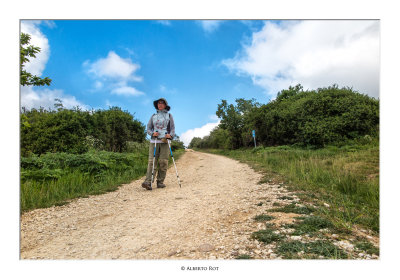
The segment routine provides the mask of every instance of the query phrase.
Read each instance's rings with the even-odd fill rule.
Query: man
[[[168,166],[169,150],[167,139],[172,139],[175,135],[175,126],[173,117],[169,112],[170,108],[166,99],[161,98],[153,102],[154,106],[158,113],[152,115],[147,125],[147,132],[151,137],[149,149],[148,165],[146,177],[145,181],[142,183],[142,187],[148,190],[152,190],[151,184],[153,165],[154,149],[156,145],[155,162],[155,169],[159,165],[157,177],[157,188],[163,188],[167,186],[164,183]]]

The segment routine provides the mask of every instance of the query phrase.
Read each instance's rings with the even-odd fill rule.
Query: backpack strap
[[[171,115],[169,112],[169,119],[167,127],[167,133],[170,134],[170,129],[171,131],[170,126],[170,121]]]

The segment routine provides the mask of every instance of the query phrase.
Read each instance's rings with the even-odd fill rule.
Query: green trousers
[[[157,143],[156,146],[155,160],[154,167],[154,174],[153,181],[155,178],[157,173],[157,182],[159,183],[163,183],[165,179],[168,167],[169,152],[169,148],[168,143]],[[145,182],[151,182],[153,163],[154,150],[155,144],[150,142],[149,149],[148,165]]]

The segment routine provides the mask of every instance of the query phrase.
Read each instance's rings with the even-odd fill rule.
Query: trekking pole
[[[156,139],[154,144],[154,148],[153,161],[152,173],[151,184],[151,189],[152,187],[154,172],[155,163],[156,149],[157,139]]]
[[[181,188],[181,185],[180,180],[176,166],[173,155],[170,143],[170,141],[171,140],[167,139],[170,151],[173,161],[174,164],[177,177],[180,188]]]

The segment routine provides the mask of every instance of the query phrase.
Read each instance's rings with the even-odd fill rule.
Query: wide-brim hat
[[[153,102],[153,103],[156,110],[158,110],[158,105],[157,105],[160,100],[164,101],[166,105],[166,110],[168,111],[170,110],[170,106],[168,104],[167,100],[164,98],[160,98],[156,100]]]

